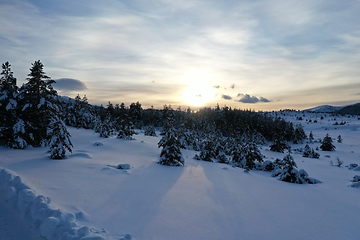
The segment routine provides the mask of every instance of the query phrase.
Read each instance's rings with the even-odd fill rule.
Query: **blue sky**
[[[59,83],[54,85],[60,94],[72,97],[86,94],[90,102],[95,104],[122,103],[128,104],[138,101],[145,107],[153,106],[159,108],[166,104],[185,107],[225,105],[243,109],[274,110],[287,108],[302,109],[324,104],[342,105],[360,102],[360,0],[341,0],[271,0],[245,1],[225,0],[221,1],[139,0],[58,0],[0,0],[0,54],[2,62],[9,61],[19,84],[24,83],[32,63],[36,60],[41,60],[45,67],[45,72]]]

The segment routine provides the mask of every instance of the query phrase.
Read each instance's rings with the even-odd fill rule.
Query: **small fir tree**
[[[284,153],[285,150],[290,148],[288,144],[287,145],[286,141],[278,138],[278,140],[277,138],[271,146],[270,144],[270,150],[276,152]]]
[[[211,140],[208,140],[204,141],[203,145],[202,145],[199,158],[204,161],[213,162],[214,153],[213,144]]]
[[[327,134],[322,141],[320,148],[323,151],[335,151],[336,147],[331,143],[333,142],[331,137]]]
[[[144,134],[146,136],[156,136],[154,137],[158,136],[156,134],[155,128],[152,124],[151,126],[146,127]]]
[[[61,119],[57,118],[53,118],[49,126],[48,130],[48,134],[50,141],[50,158],[53,159],[63,159],[67,156],[65,156],[66,151],[72,152],[72,148],[73,146],[70,139],[71,135],[70,134],[67,130],[65,124]]]
[[[27,143],[25,139],[24,141],[25,131],[25,124],[23,120],[22,119],[18,119],[18,120],[13,127],[13,137],[14,141],[13,141],[11,146],[10,147],[17,149],[24,149],[27,147]]]
[[[297,124],[294,131],[293,137],[293,141],[295,144],[302,143],[304,139],[306,139],[307,136],[306,135],[303,129],[303,126],[301,124]]]
[[[310,147],[307,143],[305,147],[304,146],[303,157],[308,158],[314,158],[318,159],[320,156],[321,155],[313,150],[315,149],[310,148]]]
[[[109,115],[103,120],[100,125],[100,129],[99,131],[100,137],[107,138],[113,134],[114,132],[114,128],[110,117]]]
[[[173,126],[173,118],[170,116],[165,127],[163,131],[164,135],[163,136],[159,142],[158,145],[159,149],[161,146],[162,148],[160,155],[160,159],[158,163],[162,165],[173,166],[184,166],[184,160],[181,152],[180,145],[181,145],[177,137],[176,131],[174,127]]]
[[[272,176],[274,177],[278,177],[279,180],[292,183],[302,184],[306,183],[313,184],[320,183],[320,181],[316,179],[309,177],[308,173],[304,170],[303,169],[297,170],[297,166],[293,158],[290,154],[290,151],[289,154],[285,156],[282,160],[278,159],[274,162],[274,164],[277,170],[276,171]]]
[[[309,141],[312,142],[314,141],[314,137],[312,131],[310,131],[309,137]]]
[[[234,166],[243,168],[247,171],[251,170],[255,167],[257,162],[259,163],[263,162],[263,158],[262,155],[257,146],[254,142],[245,142],[241,144],[239,144],[237,149],[234,153],[232,160],[232,163]]]

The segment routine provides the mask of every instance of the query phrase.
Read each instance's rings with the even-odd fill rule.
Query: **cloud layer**
[[[360,75],[360,33],[357,22],[360,9],[360,1],[341,2],[337,0],[319,1],[271,0],[249,1],[189,1],[171,0],[147,1],[141,0],[125,1],[109,0],[106,5],[94,0],[67,0],[49,3],[45,1],[5,0],[0,3],[0,33],[0,54],[2,62],[9,61],[19,82],[24,81],[32,62],[39,59],[44,63],[46,74],[57,80],[69,75],[75,80],[80,78],[87,88],[76,86],[77,81],[69,82],[69,86],[78,87],[94,103],[141,101],[144,106],[154,105],[161,108],[164,103],[184,105],[181,95],[182,91],[198,81],[218,92],[207,105],[228,104],[240,107],[247,103],[255,103],[259,109],[307,107],[311,104],[305,93],[313,89],[338,88],[342,94],[333,95],[323,90],[311,99],[319,103],[328,104],[329,99],[336,97],[336,101],[355,102],[360,89],[347,87],[357,82]],[[187,78],[189,72],[198,72],[192,80]],[[249,93],[237,96],[239,92]]]

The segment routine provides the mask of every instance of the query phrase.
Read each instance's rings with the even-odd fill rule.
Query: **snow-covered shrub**
[[[285,149],[289,149],[289,145],[283,140],[281,140],[277,139],[277,141],[276,139],[272,145],[270,145],[270,150],[276,152],[284,153]]]
[[[279,180],[292,183],[302,184],[307,183],[311,184],[320,183],[320,181],[316,179],[312,178],[310,178],[308,174],[305,170],[301,169],[302,170],[297,170],[297,166],[292,156],[290,154],[285,156],[282,160],[277,159],[275,164],[279,168],[271,175],[274,177],[278,177]]]
[[[358,167],[358,164],[354,163],[350,163],[352,164],[349,164],[348,169],[351,170],[352,170]]]
[[[239,144],[236,151],[234,152],[231,164],[236,167],[240,167],[246,169],[246,170],[250,170],[256,167],[256,163],[259,162],[263,162],[263,157],[260,151],[257,146],[254,142],[244,142],[246,143]]]
[[[330,161],[330,165],[332,166],[341,167],[343,163],[342,159],[341,161],[339,157],[337,157],[336,160],[335,164],[333,161]]]
[[[117,167],[117,169],[120,169],[127,170],[131,168],[130,164],[118,164]]]
[[[207,161],[209,162],[213,162],[213,159],[212,159],[214,155],[213,150],[213,143],[209,140],[205,140],[207,141],[204,141],[203,145],[202,145],[199,157],[199,160]]]
[[[262,166],[262,170],[265,171],[271,172],[272,171],[275,169],[273,162],[269,160],[267,160],[263,162]]]
[[[145,128],[144,135],[147,136],[155,136],[155,137],[157,136],[155,131],[155,127],[153,126],[149,126]]]
[[[310,148],[308,144],[306,144],[306,146],[304,148],[303,153],[303,157],[308,158],[314,158],[318,159],[320,156],[321,155],[313,150],[315,149]]]
[[[353,178],[353,180],[352,180],[350,185],[351,187],[355,187],[359,188],[360,186],[360,176],[359,175],[355,175]]]

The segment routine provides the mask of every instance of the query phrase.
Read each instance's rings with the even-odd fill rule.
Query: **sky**
[[[284,109],[304,109],[325,104],[340,106],[360,102],[360,0],[221,0],[105,0],[0,0],[0,59],[2,63],[9,61],[19,86],[25,82],[32,63],[39,59],[43,63],[45,73],[57,82],[54,87],[60,95],[73,97],[86,95],[90,103],[104,106],[108,104],[140,102],[145,109],[151,106],[161,109],[165,103],[174,107],[191,108],[223,106],[264,111]]]

